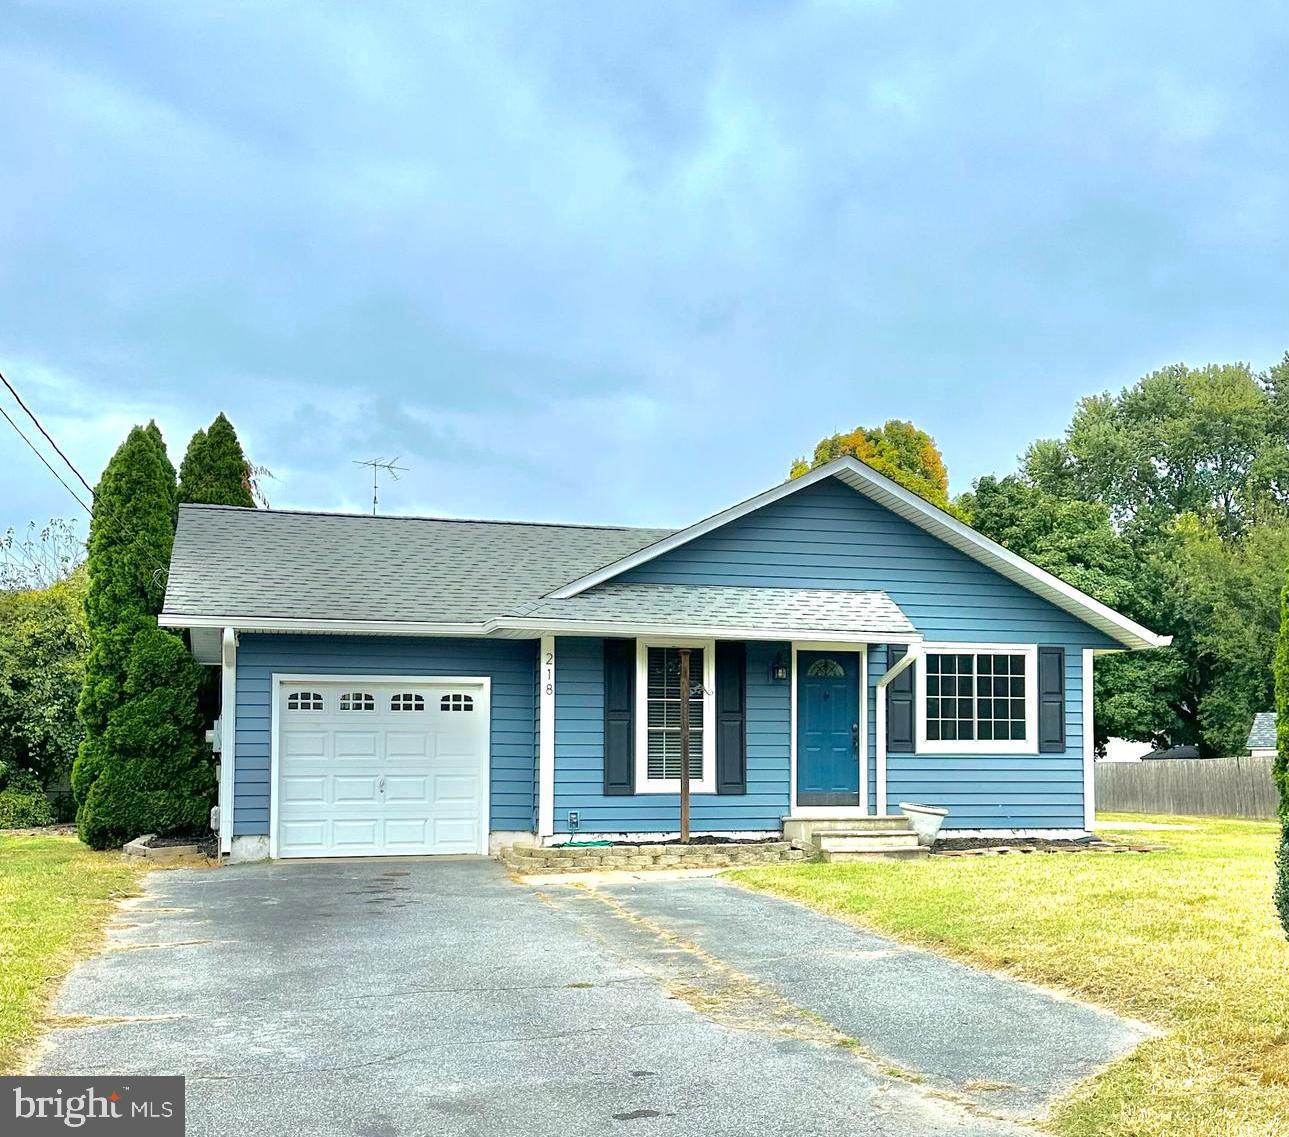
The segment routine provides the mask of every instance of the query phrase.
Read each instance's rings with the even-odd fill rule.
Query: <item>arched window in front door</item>
[[[826,657],[815,660],[809,667],[806,674],[810,677],[822,677],[831,678],[844,677],[846,673],[844,668],[836,659]]]

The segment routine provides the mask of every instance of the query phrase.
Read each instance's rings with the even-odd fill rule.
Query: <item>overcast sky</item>
[[[177,466],[191,431],[225,410],[281,507],[367,508],[366,474],[352,460],[397,454],[411,471],[382,494],[388,512],[679,525],[775,483],[823,433],[909,417],[941,443],[956,493],[983,473],[1009,471],[1030,439],[1060,433],[1080,395],[1123,385],[1166,362],[1244,359],[1261,369],[1289,350],[1289,16],[1283,3],[737,3],[695,2],[384,4],[16,4],[0,1],[0,365],[92,481],[132,423],[157,418]],[[0,528],[77,509],[0,420]]]

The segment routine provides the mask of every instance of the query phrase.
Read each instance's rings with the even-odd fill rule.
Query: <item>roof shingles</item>
[[[566,582],[662,538],[668,530],[273,511],[184,504],[180,510],[163,613],[167,617],[202,616],[476,624],[534,602]]]
[[[884,591],[854,591],[826,589],[626,583],[606,583],[567,599],[546,599],[525,608],[520,616],[536,620],[562,620],[591,623],[620,624],[624,627],[683,626],[723,629],[833,633],[916,635],[916,627]]]

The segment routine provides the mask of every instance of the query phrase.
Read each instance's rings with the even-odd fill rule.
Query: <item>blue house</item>
[[[188,631],[195,656],[222,670],[220,838],[234,859],[487,852],[522,839],[558,843],[571,835],[656,836],[678,829],[681,699],[690,706],[692,826],[696,834],[780,834],[786,821],[888,815],[901,800],[946,807],[948,828],[971,834],[1078,835],[1093,821],[1092,666],[1097,653],[1158,647],[1168,641],[1007,550],[856,460],[843,457],[678,531],[182,506],[161,623]],[[679,689],[681,649],[689,650],[690,690]]]

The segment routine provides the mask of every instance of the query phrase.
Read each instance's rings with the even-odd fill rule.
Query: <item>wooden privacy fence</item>
[[[1140,812],[1269,819],[1276,817],[1278,797],[1271,774],[1273,758],[1244,756],[1218,759],[1184,759],[1095,764],[1095,799],[1098,812]]]

